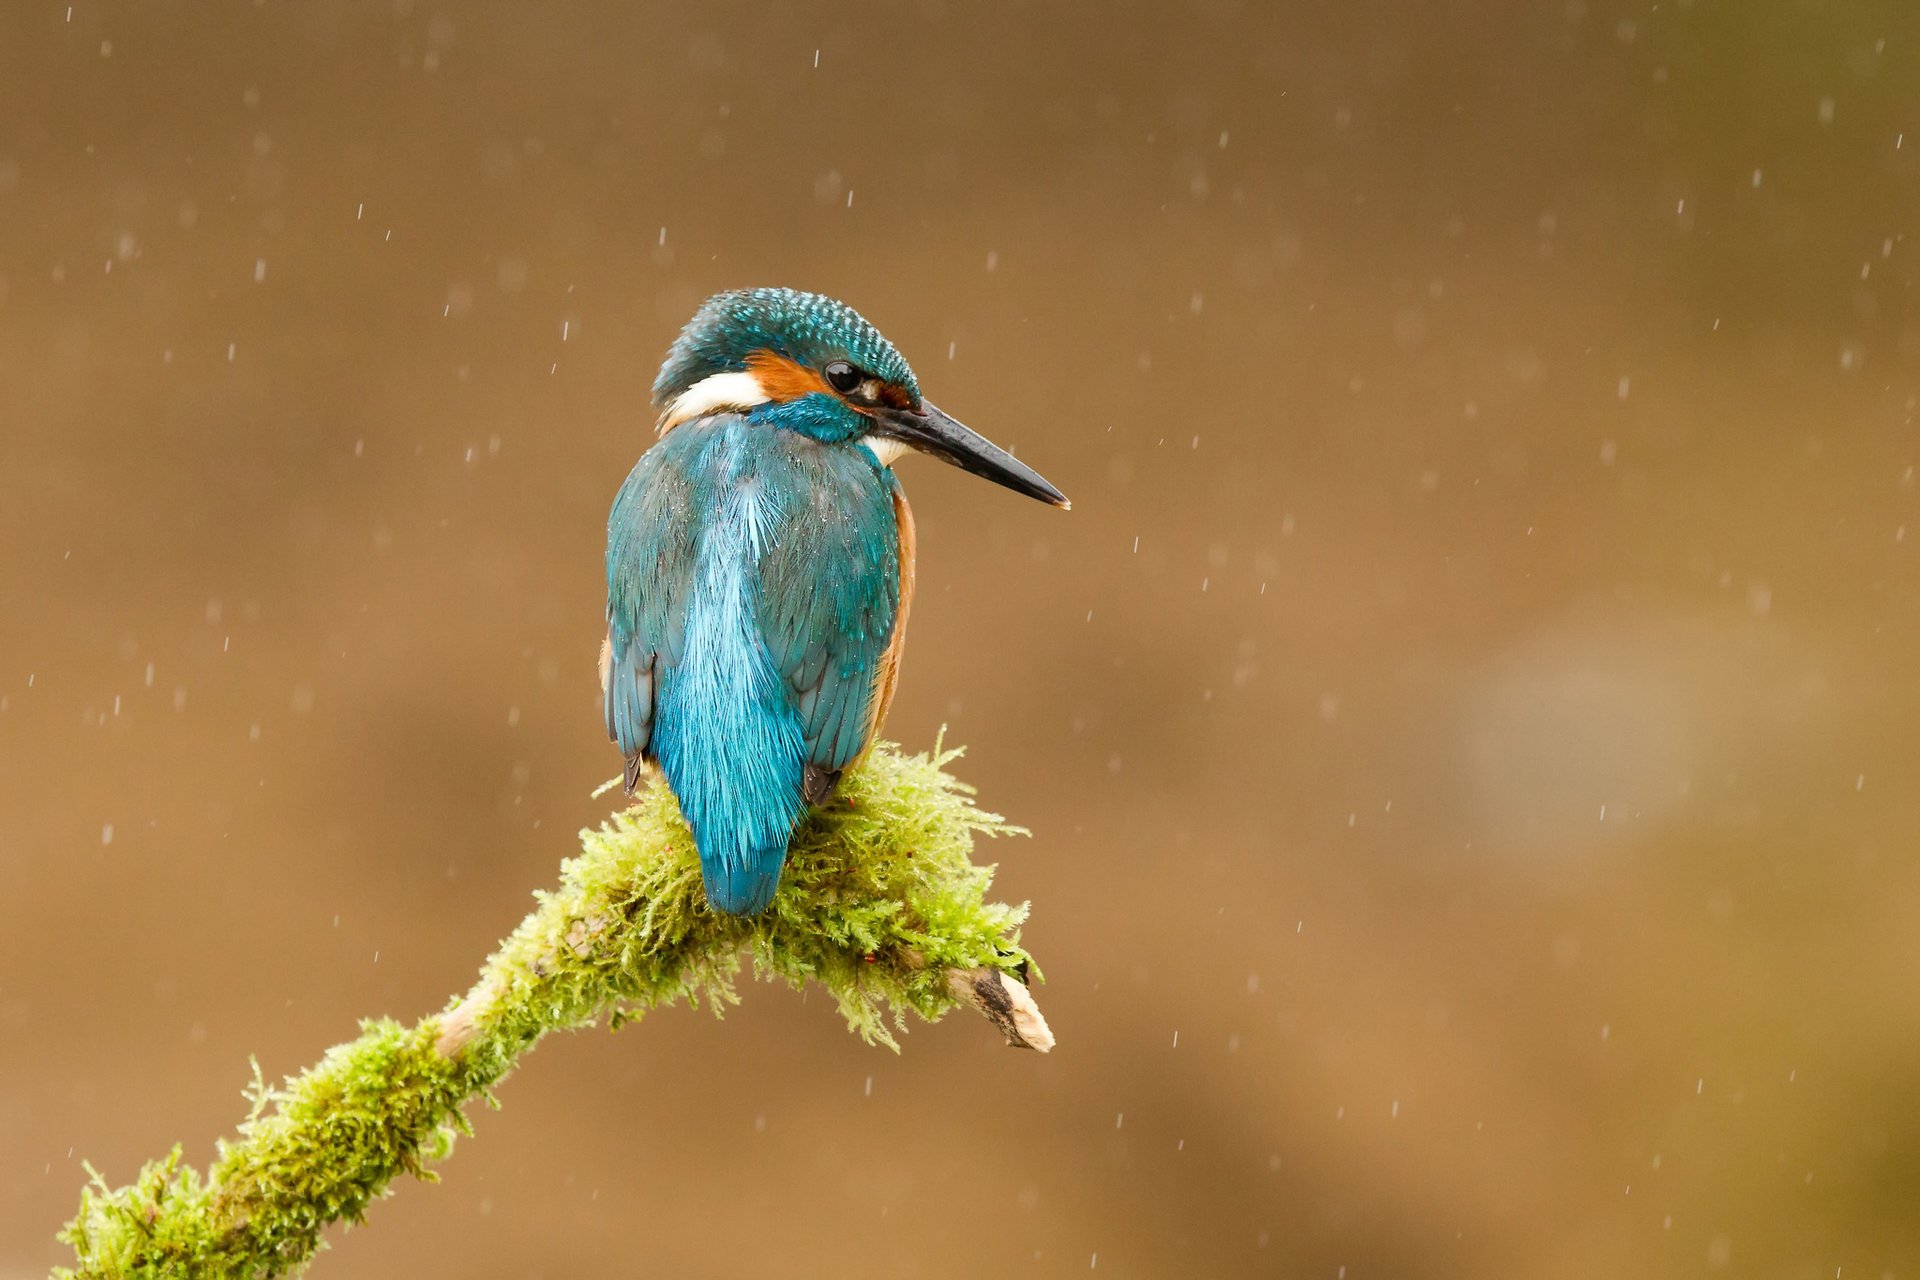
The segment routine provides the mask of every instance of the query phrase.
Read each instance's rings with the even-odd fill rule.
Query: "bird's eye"
[[[832,389],[844,395],[853,393],[863,383],[863,375],[856,368],[846,361],[835,361],[826,365],[824,372],[825,379]]]

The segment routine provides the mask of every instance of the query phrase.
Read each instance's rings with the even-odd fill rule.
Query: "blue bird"
[[[661,438],[638,461],[614,500],[608,527],[608,631],[600,659],[607,731],[625,756],[628,795],[647,765],[656,765],[680,803],[699,851],[707,900],[722,912],[755,915],[774,898],[794,828],[871,746],[894,694],[913,585],[914,523],[891,463],[912,448],[1064,509],[1068,499],[1038,473],[925,401],[911,368],[891,343],[853,309],[826,296],[764,287],[720,294],[704,302],[671,347],[653,387]]]

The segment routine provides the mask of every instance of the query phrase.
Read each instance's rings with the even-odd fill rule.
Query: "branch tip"
[[[956,997],[970,1002],[1003,1033],[1009,1046],[1047,1053],[1055,1046],[1054,1036],[1028,988],[1011,975],[995,968],[980,968],[971,970],[955,970],[948,975],[948,986]]]

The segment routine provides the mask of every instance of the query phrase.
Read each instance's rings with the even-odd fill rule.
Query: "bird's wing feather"
[[[650,755],[658,675],[677,664],[684,641],[684,595],[692,579],[694,511],[689,487],[675,466],[674,450],[658,446],[642,456],[623,485],[610,512],[607,557],[608,597],[608,634],[601,661],[607,731],[628,759],[628,791],[636,783],[639,762]]]
[[[874,729],[878,688],[899,617],[901,594],[900,550],[891,473],[877,468],[856,450],[796,444],[795,465],[800,490],[760,562],[760,627],[777,670],[783,674],[802,724],[808,763],[817,771],[837,775],[866,749]]]

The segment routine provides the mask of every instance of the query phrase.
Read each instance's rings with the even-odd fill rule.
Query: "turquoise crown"
[[[886,381],[903,387],[917,402],[921,393],[911,368],[893,345],[854,309],[835,299],[815,293],[772,287],[723,292],[706,300],[674,341],[651,391],[655,405],[663,407],[701,381],[716,373],[744,370],[747,356],[766,349],[815,370],[834,360],[844,360]]]

